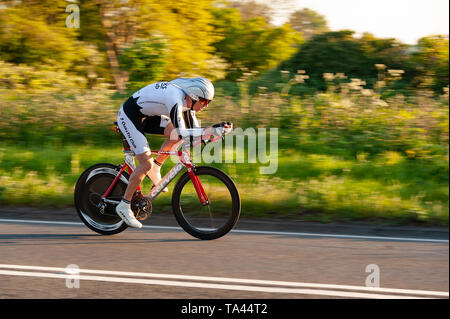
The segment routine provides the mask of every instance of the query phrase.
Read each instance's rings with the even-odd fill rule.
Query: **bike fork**
[[[197,194],[201,204],[204,206],[206,206],[210,204],[209,198],[208,198],[204,189],[202,186],[200,181],[198,177],[195,173],[193,167],[188,167],[187,169],[190,177],[192,181]]]

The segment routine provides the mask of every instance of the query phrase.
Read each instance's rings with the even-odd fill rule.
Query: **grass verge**
[[[290,150],[280,151],[277,172],[271,175],[261,175],[259,163],[208,164],[222,169],[232,177],[239,189],[242,202],[242,215],[249,217],[263,217],[292,218],[310,221],[328,222],[337,221],[371,221],[395,224],[423,224],[447,226],[449,213],[448,162],[410,160],[392,151],[370,159],[362,156],[352,159],[331,155],[300,153],[294,153]],[[88,145],[70,145],[62,147],[26,148],[4,146],[0,148],[0,205],[14,205],[40,207],[63,207],[73,205],[73,194],[74,186],[81,172],[91,165],[100,162],[121,163],[123,157],[120,147],[109,147],[101,148]],[[168,194],[163,194],[153,202],[154,212],[170,212],[172,184]],[[169,159],[161,170],[164,175],[173,164]],[[150,182],[144,182],[144,190],[150,190]]]

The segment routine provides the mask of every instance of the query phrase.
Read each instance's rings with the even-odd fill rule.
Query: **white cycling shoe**
[[[157,185],[161,180],[160,166],[156,164],[152,161],[152,167],[148,173],[147,174],[147,175],[151,180],[153,183],[153,187]],[[164,192],[168,192],[168,188],[166,187],[161,191]]]
[[[123,200],[117,205],[116,210],[116,212],[119,216],[128,226],[136,228],[142,228],[142,224],[136,219],[131,209],[130,204],[125,203]]]

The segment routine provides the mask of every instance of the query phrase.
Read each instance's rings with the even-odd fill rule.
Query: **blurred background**
[[[278,171],[271,175],[260,175],[260,163],[231,164],[212,163],[230,173],[242,195],[243,216],[287,218],[321,222],[342,221],[386,222],[396,224],[448,225],[449,110],[449,47],[447,14],[447,32],[443,34],[423,34],[412,43],[395,37],[380,37],[366,30],[343,29],[330,26],[327,15],[301,5],[313,2],[304,1],[122,0],[0,0],[0,206],[64,207],[73,205],[73,187],[83,170],[98,162],[120,163],[122,159],[121,143],[113,128],[118,109],[130,94],[149,83],[178,77],[203,76],[210,78],[216,87],[216,97],[207,110],[199,114],[204,126],[227,120],[242,128],[279,128]],[[392,32],[405,26],[402,19],[408,15],[408,6],[397,12],[378,1],[380,12],[393,13],[394,22],[372,14],[379,25],[389,24]],[[154,211],[170,212],[170,193],[155,200]],[[339,17],[362,15],[356,8],[344,5],[332,12]],[[426,31],[431,17],[423,10],[424,19],[416,19],[415,28]],[[149,135],[151,148],[158,149],[163,139]],[[425,9],[440,1],[419,1]],[[163,166],[163,173],[170,169],[171,164]]]

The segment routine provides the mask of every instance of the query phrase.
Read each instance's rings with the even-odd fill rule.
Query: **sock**
[[[131,203],[131,202],[123,198],[122,199],[122,200],[125,204],[130,205]]]
[[[153,160],[153,164],[154,163],[160,167],[162,166],[162,163],[160,163],[156,160]]]

